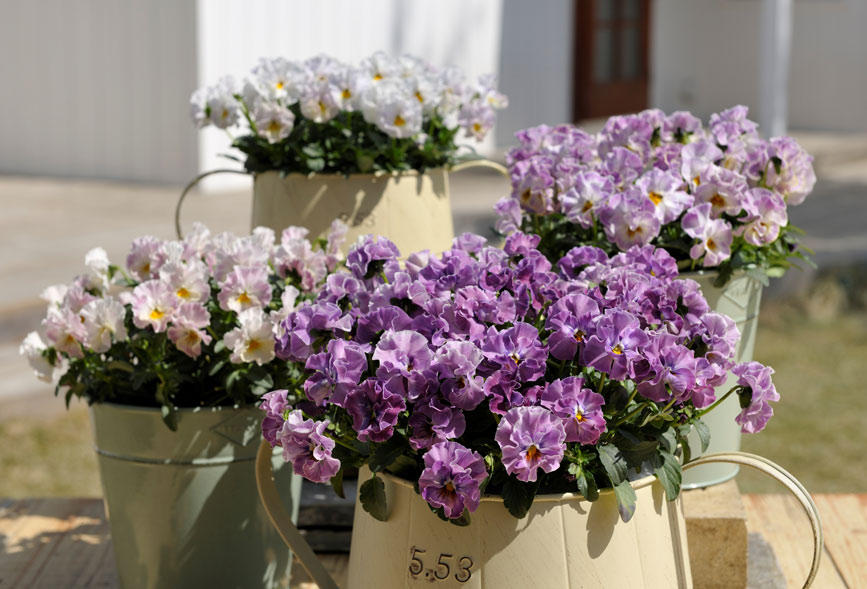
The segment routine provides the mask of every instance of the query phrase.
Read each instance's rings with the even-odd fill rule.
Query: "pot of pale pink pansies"
[[[790,137],[762,139],[743,105],[712,115],[707,126],[689,112],[664,113],[656,109],[609,119],[599,133],[591,134],[573,125],[541,126],[517,132],[518,144],[506,154],[513,192],[497,204],[499,230],[506,234],[520,229],[541,235],[540,250],[560,257],[576,246],[592,245],[612,253],[648,243],[665,249],[677,260],[681,273],[699,282],[712,308],[733,318],[741,331],[736,357],[738,361],[752,360],[762,287],[770,277],[780,276],[796,259],[807,261],[797,239],[801,231],[788,222],[788,207],[800,204],[812,190],[816,180],[811,157]],[[708,420],[712,432],[711,451],[738,450],[741,436],[731,419],[741,410],[733,399]],[[738,471],[734,465],[697,468],[687,476],[686,487],[704,486],[730,480]]]
[[[213,235],[199,224],[181,241],[167,241],[145,236],[133,241],[124,269],[111,263],[100,247],[86,254],[86,271],[69,284],[47,288],[48,312],[39,330],[28,335],[21,348],[41,378],[57,382],[57,394],[85,399],[90,406],[95,445],[120,582],[123,587],[285,587],[289,580],[291,556],[273,530],[259,502],[254,481],[254,465],[262,417],[255,405],[274,386],[293,386],[299,375],[274,355],[275,328],[297,303],[313,296],[342,259],[339,249],[347,227],[336,221],[326,239],[311,245],[304,229],[291,227],[276,238],[272,230],[258,227],[250,236]],[[284,468],[278,495],[292,515],[298,514],[301,481]]]
[[[735,425],[748,432],[760,431],[771,417],[771,403],[779,399],[768,366],[734,360],[738,331],[731,319],[710,310],[695,281],[679,280],[676,260],[663,250],[639,245],[610,257],[598,247],[575,248],[561,258],[548,258],[538,249],[540,237],[515,231],[501,248],[489,246],[483,237],[464,234],[442,255],[412,254],[403,261],[393,242],[369,237],[357,242],[347,255],[346,269],[331,275],[315,299],[301,304],[285,317],[276,347],[278,356],[305,376],[303,388],[275,390],[264,396],[263,441],[256,470],[261,494],[276,525],[321,588],[335,587],[273,497],[272,447],[279,448],[296,473],[316,482],[330,482],[339,494],[345,469],[360,468],[348,577],[348,588],[415,587],[691,587],[684,521],[679,499],[682,471],[699,464],[723,461],[755,466],[784,482],[809,513],[815,540],[811,576],[815,574],[822,543],[818,515],[808,493],[787,472],[756,456],[734,453],[693,458],[687,436],[693,427],[706,434],[701,421],[729,397],[741,401]],[[731,372],[735,386],[718,396],[715,389]]]
[[[405,251],[448,249],[453,236],[448,173],[472,166],[488,166],[505,173],[502,165],[476,158],[472,150],[459,148],[460,138],[482,140],[495,124],[495,111],[505,107],[508,99],[496,90],[494,76],[483,76],[476,82],[468,82],[459,68],[440,68],[408,54],[397,58],[378,51],[355,66],[321,55],[300,62],[282,58],[262,59],[240,83],[230,76],[194,92],[191,98],[192,118],[199,128],[213,126],[236,134],[232,145],[243,154],[244,171],[254,176],[252,223],[276,228],[291,225],[308,227],[314,237],[325,232],[333,218],[340,218],[349,225],[348,243],[369,232],[389,237]],[[199,181],[194,179],[181,198]]]

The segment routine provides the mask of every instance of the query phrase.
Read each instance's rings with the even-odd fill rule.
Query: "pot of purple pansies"
[[[665,113],[655,110],[610,118],[599,133],[591,134],[571,125],[533,127],[516,133],[519,144],[507,153],[513,192],[497,204],[499,230],[507,235],[521,229],[541,236],[540,251],[559,258],[576,246],[593,245],[612,255],[636,245],[652,244],[672,254],[682,275],[698,281],[711,308],[732,318],[742,333],[734,358],[738,361],[752,360],[762,288],[770,277],[780,277],[795,260],[808,261],[797,239],[802,232],[788,222],[788,208],[802,203],[816,182],[811,158],[792,137],[760,138],[756,124],[747,118],[747,107],[739,106],[711,115],[708,126],[688,112]],[[741,409],[734,398],[707,419],[713,433],[710,451],[738,450],[741,436],[732,419]],[[691,471],[684,485],[689,488],[724,482],[738,473],[734,465],[713,465]],[[693,436],[693,450],[699,452],[699,439]],[[722,389],[729,388],[735,382],[729,378]]]
[[[735,424],[747,433],[761,430],[772,415],[771,403],[780,398],[771,380],[772,369],[755,362],[735,363],[738,330],[730,319],[710,309],[696,281],[678,278],[678,261],[664,250],[645,244],[611,255],[594,246],[581,246],[553,258],[540,251],[540,236],[515,231],[497,249],[478,236],[463,234],[443,255],[413,254],[403,260],[393,242],[368,235],[349,251],[345,269],[330,275],[317,297],[290,312],[279,328],[275,353],[299,374],[298,386],[266,393],[261,408],[266,412],[257,476],[261,495],[275,525],[322,588],[336,586],[273,498],[274,477],[268,459],[277,447],[296,472],[315,482],[329,482],[340,495],[344,471],[358,467],[360,473],[348,575],[350,588],[437,586],[464,587],[691,586],[684,521],[679,498],[683,470],[712,461],[740,462],[777,473],[810,512],[816,539],[815,566],[821,546],[818,519],[808,493],[782,470],[753,455],[729,454],[694,459],[687,435],[696,428],[705,447],[708,439],[703,419],[729,397],[741,403]],[[716,390],[730,374],[736,383],[721,395]]]

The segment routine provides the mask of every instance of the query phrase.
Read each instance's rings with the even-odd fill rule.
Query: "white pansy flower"
[[[29,332],[19,348],[19,353],[25,357],[39,380],[46,382],[50,382],[54,379],[55,373],[55,367],[43,356],[43,352],[47,349],[47,345],[37,331]]]
[[[254,362],[260,365],[268,363],[275,358],[273,327],[271,321],[260,309],[250,308],[238,314],[240,326],[228,332],[225,336],[223,341],[232,352],[229,360],[233,363],[247,363]]]
[[[271,143],[276,143],[288,137],[294,128],[295,116],[288,108],[272,103],[259,103],[252,112],[252,116],[255,122],[257,128],[258,134],[266,139]]]
[[[359,69],[366,73],[368,79],[375,82],[379,82],[391,78],[399,76],[401,72],[400,64],[392,56],[380,51],[365,59],[360,64]]]
[[[293,104],[298,100],[300,87],[306,77],[306,72],[301,66],[284,58],[279,57],[271,59],[262,58],[252,71],[254,84],[260,94],[269,100],[276,101],[286,106]]]
[[[97,353],[107,352],[114,341],[125,341],[128,337],[127,331],[124,324],[125,308],[121,303],[112,298],[93,300],[82,309],[81,314],[85,331],[85,345]]]

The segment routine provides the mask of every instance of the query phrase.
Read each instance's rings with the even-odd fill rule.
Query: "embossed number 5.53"
[[[414,578],[425,572],[425,578],[432,582],[446,580],[450,575],[452,571],[449,560],[455,558],[454,555],[447,553],[440,553],[433,568],[426,568],[422,556],[427,551],[415,546],[411,548],[409,572]],[[461,556],[458,560],[456,571],[453,576],[459,582],[463,583],[469,580],[472,574],[473,559],[468,556]]]

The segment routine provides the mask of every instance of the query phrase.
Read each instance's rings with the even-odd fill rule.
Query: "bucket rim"
[[[292,172],[287,174],[283,174],[278,170],[269,170],[253,173],[254,182],[261,176],[270,176],[277,175],[282,179],[287,178],[310,179],[328,179],[359,180],[375,180],[393,178],[429,176],[435,173],[443,172],[444,173],[449,171],[449,166],[438,166],[440,167],[427,168],[423,171],[415,170],[397,170],[389,172],[381,171],[367,173],[357,172],[348,174],[338,173],[325,173],[311,172],[306,174],[301,172]]]
[[[193,407],[174,407],[175,412],[186,414],[209,413],[217,413],[249,409],[260,411],[256,405],[250,404],[248,405],[205,406]],[[161,407],[142,406],[111,402],[94,402],[89,405],[89,409],[93,410],[101,407],[110,408],[113,410],[149,414],[161,414]]]
[[[584,496],[578,493],[547,494],[536,495],[534,499],[534,503],[538,501],[547,502],[576,501],[588,501]],[[379,472],[375,475],[385,478],[395,484],[409,489],[414,492],[414,485],[409,481],[386,472]],[[631,487],[636,490],[655,484],[656,480],[656,476],[651,474],[630,482]],[[502,497],[494,495],[482,495],[481,502],[502,502]],[[599,489],[599,496],[614,494],[613,488]]]

